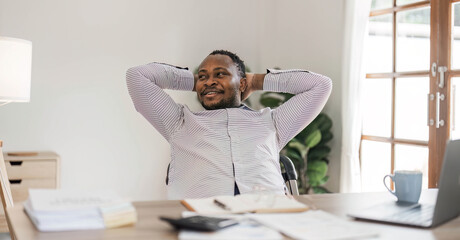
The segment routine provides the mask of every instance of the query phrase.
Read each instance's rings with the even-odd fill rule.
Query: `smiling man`
[[[203,107],[208,110],[222,109],[235,107],[239,107],[241,104],[241,96],[240,92],[244,92],[247,86],[246,76],[244,70],[244,65],[240,59],[236,55],[221,51],[215,51],[204,59],[198,70],[197,79],[195,83],[195,90],[198,94],[198,98]]]
[[[273,193],[284,194],[285,188],[281,173],[279,161],[279,151],[316,117],[324,106],[330,94],[332,86],[331,80],[324,76],[303,70],[268,70],[266,74],[257,74],[245,73],[244,63],[236,54],[223,50],[216,50],[207,56],[200,65],[196,75],[185,69],[166,64],[154,63],[131,68],[127,72],[127,82],[129,92],[136,108],[159,132],[171,145],[171,159],[169,171],[168,199],[201,198],[219,195],[228,195],[249,193],[262,189]],[[292,93],[297,95],[276,109],[267,108],[257,111],[250,109],[241,102],[257,90]],[[185,105],[178,104],[162,89],[196,91],[199,101],[206,110],[194,113]]]

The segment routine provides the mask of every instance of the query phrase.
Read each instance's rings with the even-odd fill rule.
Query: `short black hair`
[[[245,72],[246,72],[244,61],[239,58],[236,54],[226,50],[215,50],[208,55],[224,55],[229,56],[232,60],[237,66],[238,72],[242,78],[245,78],[246,76]]]

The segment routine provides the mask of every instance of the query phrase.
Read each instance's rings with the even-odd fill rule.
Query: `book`
[[[135,209],[131,203],[122,199],[114,193],[104,192],[93,193],[77,191],[48,189],[29,189],[29,197],[24,203],[25,210],[31,220],[39,231],[63,231],[78,230],[99,229],[119,227],[134,224],[137,220],[137,214]]]
[[[282,195],[260,194],[241,194],[243,195],[229,196],[218,196],[209,198],[197,199],[185,199],[180,202],[190,210],[202,214],[217,214],[240,213],[278,213],[301,212],[311,209],[306,205],[299,202],[290,196]]]

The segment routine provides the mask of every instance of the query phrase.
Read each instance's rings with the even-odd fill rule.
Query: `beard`
[[[207,110],[212,110],[230,108],[238,107],[241,104],[240,99],[237,94],[241,94],[237,85],[233,90],[233,93],[231,97],[221,99],[220,101],[213,103],[208,103],[206,104],[199,96],[198,98],[202,106]]]
[[[220,100],[219,102],[209,104],[205,104],[201,99],[200,101],[201,105],[207,110],[213,110],[220,109],[231,108],[235,107],[237,101],[236,96],[235,94],[233,97]]]

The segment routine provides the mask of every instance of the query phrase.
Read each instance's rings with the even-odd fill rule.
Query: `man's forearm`
[[[185,69],[171,65],[160,63],[151,63],[142,65],[128,69],[129,77],[127,78],[128,86],[138,84],[142,84],[143,80],[147,80],[163,89],[167,89],[189,91],[193,90],[193,74],[189,71]]]
[[[259,90],[263,90],[264,80],[266,74],[262,74],[246,73],[246,85],[244,89],[242,89],[241,98],[243,100],[247,99],[253,92]]]
[[[255,90],[263,90],[264,79],[266,74],[254,74],[253,80],[252,83],[252,88]]]
[[[158,131],[162,135],[169,141],[173,133],[181,123],[180,119],[183,114],[182,107],[173,100],[163,89],[171,89],[189,91],[193,88],[193,74],[189,71],[165,64],[155,63],[151,63],[127,69],[126,78],[128,90],[137,111],[143,115]]]

